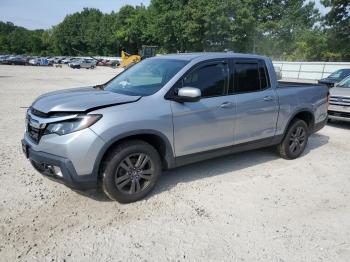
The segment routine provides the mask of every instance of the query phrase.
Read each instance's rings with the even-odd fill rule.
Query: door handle
[[[233,106],[233,103],[231,102],[225,102],[221,104],[220,107],[223,108],[229,108]]]
[[[272,96],[266,96],[262,99],[265,101],[270,101],[274,99]]]

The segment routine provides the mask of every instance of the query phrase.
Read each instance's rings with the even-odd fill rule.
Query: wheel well
[[[305,121],[309,128],[310,130],[314,125],[314,117],[312,113],[308,111],[303,111],[298,113],[294,116],[293,120],[294,119],[297,118],[302,120]]]
[[[168,168],[168,164],[166,158],[166,143],[160,136],[152,134],[136,134],[138,135],[134,135],[128,136],[116,141],[108,147],[108,148],[103,155],[103,156],[100,162],[99,171],[99,178],[101,175],[101,168],[107,155],[113,150],[113,148],[122,142],[129,140],[141,140],[148,143],[154,147],[157,151],[158,152],[162,162],[162,166],[163,170]]]

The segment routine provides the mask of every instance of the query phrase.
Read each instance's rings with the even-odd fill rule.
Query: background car
[[[65,58],[66,57],[56,57],[53,59],[53,63],[56,64],[61,64],[62,62]]]
[[[31,65],[42,66],[47,66],[52,65],[47,58],[37,57],[39,58],[34,58],[30,59],[28,63]]]
[[[71,62],[75,59],[77,58],[68,57],[64,59],[60,62],[63,64],[69,64]]]
[[[328,86],[329,88],[334,87],[335,84],[341,81],[346,78],[346,77],[350,75],[350,68],[346,69],[341,69],[334,72],[327,77],[319,80],[318,81],[319,84],[324,84]]]
[[[114,67],[119,65],[121,63],[117,60],[113,60],[102,59],[98,60],[97,65],[100,66],[107,66]]]
[[[4,63],[2,62],[8,59],[10,57],[7,55],[1,55],[0,58],[0,64]]]
[[[69,62],[69,66],[74,69],[77,68],[79,69],[80,68],[92,69],[95,68],[96,64],[96,61],[92,59],[79,59],[74,61],[70,63]]]
[[[350,122],[350,76],[349,76],[343,80],[337,84],[336,83],[335,87],[330,90],[330,98],[328,111],[328,115],[329,121],[332,120],[337,120],[346,121]]]
[[[26,65],[27,63],[27,61],[25,57],[21,56],[14,56],[12,57],[11,57],[4,61],[6,63],[4,64],[13,65]]]

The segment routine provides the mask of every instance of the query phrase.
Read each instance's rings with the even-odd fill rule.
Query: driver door
[[[203,94],[199,102],[186,102],[182,103],[171,101],[171,105],[173,113],[174,137],[175,153],[177,157],[201,152],[233,145],[233,130],[235,110],[234,96],[228,96],[229,74],[228,62],[224,60],[212,61],[201,65],[197,67],[184,77],[184,79],[178,83],[177,87],[194,87],[200,89]]]

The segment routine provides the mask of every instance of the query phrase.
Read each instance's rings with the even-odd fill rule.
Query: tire
[[[305,121],[298,119],[294,119],[291,123],[288,128],[285,136],[281,143],[277,146],[277,150],[279,154],[282,158],[290,160],[298,158],[304,151],[308,141],[309,133],[309,129]]]
[[[154,147],[144,141],[138,140],[132,140],[123,142],[115,147],[107,156],[102,167],[102,189],[106,196],[121,203],[129,203],[134,202],[143,198],[154,188],[158,179],[161,174],[161,161],[158,153]]]

